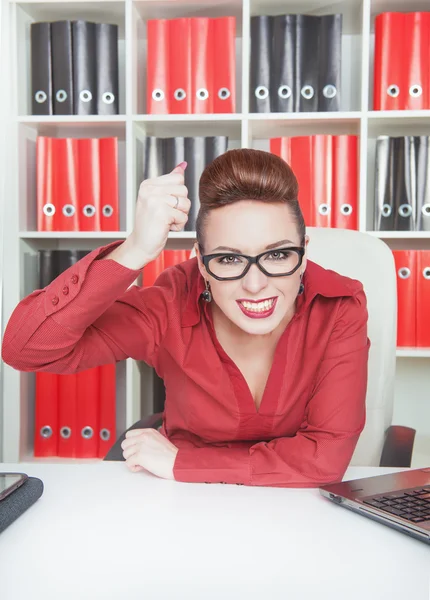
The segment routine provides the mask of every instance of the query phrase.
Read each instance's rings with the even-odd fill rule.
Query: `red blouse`
[[[255,406],[250,390],[240,370],[224,351],[216,337],[209,307],[200,297],[204,284],[195,258],[165,270],[151,288],[131,286],[140,272],[126,268],[113,260],[97,260],[119,246],[121,240],[95,250],[68,269],[43,290],[36,290],[18,304],[8,322],[3,341],[2,356],[5,362],[18,370],[70,373],[131,357],[153,366],[166,384],[166,399],[161,432],[179,448],[174,467],[175,480],[187,482],[216,482],[285,487],[314,487],[342,480],[365,424],[368,350],[366,298],[361,283],[308,261],[304,277],[304,294],[298,297],[297,311],[279,340],[259,410]]]

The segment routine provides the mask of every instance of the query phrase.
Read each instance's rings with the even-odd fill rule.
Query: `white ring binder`
[[[156,101],[160,101],[164,99],[165,96],[164,91],[158,88],[157,88],[152,91],[152,99]]]
[[[228,99],[230,97],[231,93],[229,89],[224,87],[218,90],[218,95],[219,99],[224,100]]]
[[[113,207],[110,205],[104,205],[102,209],[102,212],[103,216],[107,217],[111,217],[113,214]]]
[[[255,96],[259,99],[264,99],[268,97],[269,95],[269,91],[267,87],[263,86],[258,86],[255,90]]]
[[[106,104],[113,104],[115,100],[115,95],[111,92],[104,92],[102,96],[102,101]]]
[[[36,102],[40,103],[40,104],[45,102],[47,99],[47,94],[43,91],[40,90],[35,93],[35,98]]]
[[[278,89],[278,96],[281,98],[286,99],[292,96],[292,92],[291,88],[287,85],[280,85]]]
[[[324,203],[323,203],[318,206],[318,210],[319,214],[324,215],[324,216],[330,213],[331,208],[328,204]]]
[[[398,270],[398,274],[401,279],[406,279],[410,277],[411,273],[410,269],[407,267],[403,267]]]
[[[42,438],[46,439],[50,438],[53,434],[53,430],[52,429],[49,425],[44,425],[40,430],[40,434]]]
[[[413,97],[420,97],[422,94],[422,86],[418,84],[413,84],[415,85],[410,86],[409,91],[409,95]]]
[[[61,89],[56,92],[56,100],[61,103],[67,100],[68,96],[67,92],[65,90]]]
[[[399,206],[398,212],[400,216],[405,217],[410,217],[412,214],[412,209],[411,205],[407,204],[403,204]]]
[[[301,88],[301,95],[306,99],[311,99],[314,95],[314,88],[310,85],[306,85]]]
[[[327,84],[329,85],[324,86],[323,90],[322,94],[323,92],[324,97],[331,99],[335,97],[337,93],[337,90],[335,86],[331,84]]]
[[[56,210],[55,206],[51,203],[48,203],[43,206],[43,213],[47,216],[52,216],[55,214]]]
[[[64,439],[69,439],[71,436],[72,432],[71,427],[67,426],[63,426],[60,431],[60,436]]]
[[[388,86],[387,90],[387,94],[391,97],[397,97],[399,94],[400,93],[399,86],[395,84],[392,84]]]
[[[197,98],[201,100],[205,100],[209,98],[209,93],[207,89],[203,88],[199,88],[196,93]]]
[[[82,211],[85,217],[91,217],[95,215],[96,211],[95,207],[92,205],[88,204],[83,207]]]
[[[80,100],[83,102],[90,102],[92,99],[92,93],[88,90],[82,90],[79,95]]]
[[[186,98],[186,94],[185,90],[181,88],[177,88],[174,92],[174,96],[175,100],[180,101],[184,100]]]
[[[62,210],[63,215],[67,217],[75,216],[74,215],[77,209],[71,204],[65,204]]]
[[[342,215],[348,215],[352,214],[353,210],[352,206],[349,204],[342,204],[340,210]]]
[[[391,215],[392,213],[392,208],[390,205],[386,204],[385,203],[382,207],[381,212],[382,216],[387,217]]]

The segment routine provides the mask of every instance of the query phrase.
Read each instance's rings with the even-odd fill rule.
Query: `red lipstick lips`
[[[240,308],[245,315],[250,318],[258,318],[256,319],[266,318],[272,315],[276,307],[277,297],[273,298],[268,298],[257,301],[250,300],[244,299],[236,300]],[[272,301],[272,305],[268,309],[264,310],[259,310],[259,311],[247,309],[243,304],[244,301],[250,304],[258,304],[262,302],[267,301],[265,300]]]

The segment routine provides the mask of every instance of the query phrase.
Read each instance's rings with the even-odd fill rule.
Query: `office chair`
[[[362,282],[367,297],[369,318],[368,323],[368,336],[371,342],[368,367],[368,384],[366,400],[366,422],[350,462],[350,466],[410,467],[416,430],[398,425],[392,425],[396,354],[397,312],[397,296],[395,264],[392,252],[388,246],[379,239],[368,234],[351,230],[324,228],[307,228],[307,232],[310,237],[308,248],[308,258],[324,267]],[[158,428],[162,422],[162,411],[136,422],[130,429],[143,428]],[[106,456],[104,460],[124,460],[120,444],[125,437],[125,432],[113,446]]]

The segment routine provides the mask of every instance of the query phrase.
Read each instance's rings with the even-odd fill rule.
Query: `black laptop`
[[[380,475],[325,485],[319,488],[320,493],[325,497],[341,506],[409,535],[430,545],[430,467],[426,468],[414,469],[391,474]]]

